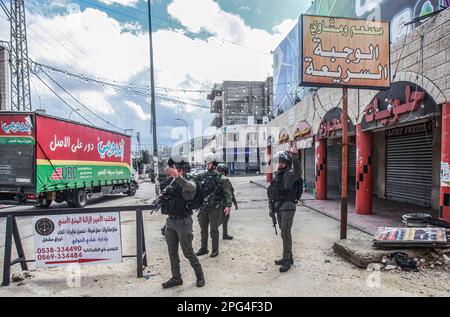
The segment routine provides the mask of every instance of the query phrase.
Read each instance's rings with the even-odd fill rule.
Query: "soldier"
[[[195,182],[188,180],[187,173],[189,169],[189,164],[186,158],[179,156],[175,156],[170,159],[168,163],[169,167],[166,172],[175,181],[164,196],[161,207],[161,212],[168,215],[165,228],[165,238],[167,242],[172,274],[172,278],[166,282],[162,284],[162,288],[169,288],[177,286],[183,283],[180,270],[180,262],[178,250],[180,244],[184,255],[189,261],[196,275],[197,281],[196,280],[197,287],[203,287],[205,284],[204,276],[201,265],[195,254],[192,246],[193,236],[193,228],[192,211],[189,207],[188,202],[194,200],[196,193],[196,186]],[[161,190],[164,189],[162,184]]]
[[[283,243],[283,257],[275,262],[276,265],[280,265],[280,272],[287,272],[291,267],[294,262],[292,252],[292,240],[291,229],[296,209],[296,205],[298,201],[300,192],[301,166],[296,145],[291,148],[291,154],[285,151],[277,153],[273,158],[273,162],[278,165],[276,174],[268,189],[268,195],[272,207],[270,212],[276,214],[280,230]]]
[[[233,236],[228,235],[228,224],[230,217],[230,213],[228,216],[222,215],[222,220],[221,222],[223,230],[223,239],[226,240],[232,240]],[[219,173],[225,176],[228,176],[229,170],[226,164],[219,164],[217,169]],[[232,194],[232,201],[236,209],[237,210],[238,210],[238,206],[235,194],[234,188],[229,179],[226,180],[231,184],[229,184]]]
[[[213,258],[219,255],[219,232],[218,228],[220,224],[222,212],[226,217],[230,214],[232,202],[230,184],[225,176],[219,174],[217,170],[218,162],[216,155],[213,153],[208,153],[205,157],[205,161],[207,169],[206,171],[195,176],[194,180],[201,183],[203,202],[198,215],[199,224],[201,229],[201,247],[195,255],[200,256],[210,253],[207,247],[208,243],[208,226],[210,226],[210,232],[212,243],[212,252],[210,256]]]

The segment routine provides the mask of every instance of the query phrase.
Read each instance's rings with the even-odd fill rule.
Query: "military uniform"
[[[217,255],[219,250],[219,229],[218,229],[222,219],[222,215],[225,207],[231,207],[232,203],[232,194],[229,180],[224,176],[220,174],[215,170],[209,170],[195,176],[193,180],[202,184],[202,190],[205,190],[205,183],[209,180],[215,180],[216,184],[219,188],[215,188],[215,193],[204,193],[205,200],[207,200],[207,196],[211,196],[210,203],[208,204],[204,201],[198,215],[198,219],[201,230],[201,248],[197,254],[202,255],[208,253],[208,225],[210,228],[210,232],[212,243],[212,254]]]
[[[196,183],[185,178],[178,177],[172,188],[168,191],[162,203],[161,212],[168,215],[165,228],[165,238],[167,243],[172,275],[172,280],[181,281],[179,250],[180,245],[184,255],[189,261],[197,277],[197,286],[204,286],[204,280],[202,268],[192,246],[193,236],[193,228],[192,211],[187,208],[187,202],[195,198],[196,190]],[[199,280],[203,280],[203,285],[199,285]]]
[[[222,213],[222,218],[221,223],[223,232],[222,233],[223,239],[232,239],[232,237],[228,235],[228,224],[230,217],[231,214],[226,215]],[[227,179],[227,182],[228,180],[232,195],[232,202],[236,209],[238,209],[238,206],[237,201],[235,196],[235,192],[234,188],[229,179]]]
[[[281,231],[281,236],[283,243],[283,256],[281,260],[276,261],[277,264],[282,265],[286,262],[293,264],[292,245],[292,237],[291,230],[296,210],[296,193],[292,191],[295,182],[299,182],[301,179],[302,170],[298,155],[294,154],[292,157],[292,162],[293,168],[287,168],[281,171],[276,172],[276,174],[269,188],[269,194],[272,189],[272,197],[268,197],[273,201],[273,210],[276,214],[279,227]]]

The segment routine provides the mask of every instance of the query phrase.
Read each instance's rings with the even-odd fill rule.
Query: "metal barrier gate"
[[[8,211],[0,212],[0,218],[5,218],[6,222],[3,271],[3,275],[2,286],[10,286],[10,281],[11,267],[16,264],[20,264],[22,270],[28,270],[28,263],[36,260],[27,260],[25,254],[22,243],[16,218],[32,217],[37,216],[64,215],[97,213],[124,212],[130,212],[134,211],[136,216],[136,255],[122,255],[122,258],[130,258],[135,257],[137,260],[137,278],[143,277],[143,269],[148,266],[145,242],[143,219],[143,211],[155,209],[153,205],[140,205],[138,206],[104,207],[100,208],[68,209],[48,209],[15,211]],[[13,238],[18,255],[18,259],[12,259],[12,246]]]

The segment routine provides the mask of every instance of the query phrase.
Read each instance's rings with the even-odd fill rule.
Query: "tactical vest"
[[[161,213],[172,216],[181,217],[192,215],[192,210],[188,208],[188,202],[183,198],[182,193],[182,188],[179,184],[175,183],[173,187],[169,189],[163,200],[161,204]]]
[[[223,189],[222,186],[219,181],[220,175],[211,174],[206,176],[201,183],[202,197],[204,201],[209,199],[216,202],[222,200],[223,193]]]
[[[268,194],[269,200],[278,201],[289,201],[296,202],[298,199],[298,187],[299,185],[297,181],[291,188],[285,190],[283,186],[283,178],[285,174],[288,170],[277,173],[272,182],[268,188]]]

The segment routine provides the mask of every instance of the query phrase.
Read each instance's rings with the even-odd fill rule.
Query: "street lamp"
[[[72,109],[72,110],[69,116],[69,121],[71,119],[71,115],[75,112],[79,113],[77,112],[81,110],[79,109]]]
[[[176,121],[180,121],[184,122],[186,129],[186,146],[188,146],[189,141],[189,132],[188,125],[186,121],[186,120],[180,118],[176,118]],[[188,147],[186,153],[189,158],[189,151],[190,145],[189,143],[189,147]]]

